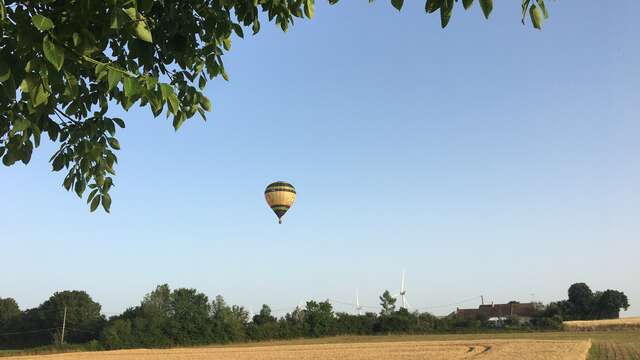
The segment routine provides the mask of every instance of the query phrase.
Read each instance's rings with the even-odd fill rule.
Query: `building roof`
[[[535,315],[538,305],[535,303],[520,303],[513,301],[506,304],[499,304],[481,305],[476,309],[457,309],[456,315],[466,318],[476,318],[480,315],[490,318],[493,317],[504,317],[513,315],[523,317],[531,317]]]

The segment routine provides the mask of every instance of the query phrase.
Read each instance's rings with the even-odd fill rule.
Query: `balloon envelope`
[[[266,201],[278,218],[279,223],[283,223],[281,219],[290,208],[296,199],[296,191],[293,185],[282,181],[278,181],[267,186],[265,190],[265,197]]]

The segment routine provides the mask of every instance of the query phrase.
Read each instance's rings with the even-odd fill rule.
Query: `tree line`
[[[84,291],[58,291],[36,308],[21,311],[13,298],[0,298],[0,348],[23,348],[62,344],[62,324],[65,317],[64,342],[68,344],[86,344],[93,349],[107,349],[184,346],[342,335],[419,334],[443,332],[480,331],[491,327],[491,323],[480,315],[474,319],[460,317],[454,313],[440,318],[427,312],[410,311],[396,305],[396,300],[387,290],[380,297],[381,312],[377,313],[369,312],[359,315],[335,311],[330,301],[309,301],[281,317],[276,317],[266,303],[256,315],[251,316],[245,307],[227,304],[222,296],[218,295],[212,301],[204,294],[194,289],[182,288],[171,290],[167,284],[159,286],[144,297],[140,304],[108,319],[101,312],[101,306]],[[579,283],[569,287],[569,298],[543,307],[529,322],[521,322],[515,317],[508,318],[505,328],[510,329],[560,329],[564,320],[614,318],[619,317],[619,310],[629,308],[628,300],[624,293],[614,290],[593,293],[586,284]]]

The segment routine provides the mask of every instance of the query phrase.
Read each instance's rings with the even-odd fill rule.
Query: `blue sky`
[[[362,304],[375,305],[382,290],[398,291],[402,268],[407,270],[408,301],[413,308],[431,307],[483,295],[487,301],[550,301],[565,298],[570,283],[586,282],[594,289],[617,288],[627,293],[633,306],[624,316],[640,315],[637,256],[640,252],[640,120],[640,50],[637,45],[637,3],[626,0],[612,6],[594,2],[557,1],[549,4],[551,16],[542,33],[519,23],[519,2],[498,2],[489,21],[483,19],[478,6],[465,13],[459,5],[446,31],[439,28],[439,16],[425,16],[421,2],[408,2],[400,14],[383,0],[371,5],[362,0],[330,6],[320,0],[313,21],[300,21],[286,34],[265,23],[259,36],[235,41],[225,61],[231,82],[214,81],[205,89],[215,105],[207,123],[195,118],[176,133],[164,117],[153,119],[148,109],[134,109],[123,115],[128,127],[118,135],[122,145],[111,215],[89,212],[84,202],[61,188],[62,174],[52,174],[47,162],[55,147],[44,144],[34,155],[30,165],[0,169],[1,226],[0,297],[13,296],[23,308],[36,306],[57,289],[86,289],[109,315],[136,304],[158,284],[169,283],[171,287],[194,287],[212,297],[221,293],[229,302],[257,309],[264,302],[276,309],[292,307],[305,299],[333,299],[352,303],[358,287]],[[275,180],[288,180],[298,188],[298,200],[280,226],[264,202],[263,187]],[[449,313],[455,306],[431,308],[437,314]],[[353,311],[351,306],[337,304],[337,309]],[[477,306],[477,298],[460,306]]]

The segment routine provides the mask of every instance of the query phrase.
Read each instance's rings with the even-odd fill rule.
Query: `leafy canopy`
[[[108,213],[111,205],[110,191],[117,162],[115,152],[121,148],[115,134],[118,128],[126,128],[124,119],[108,116],[109,106],[117,106],[127,110],[134,106],[148,107],[155,118],[165,113],[176,130],[197,114],[206,120],[205,113],[212,109],[211,101],[202,93],[208,81],[219,76],[228,80],[222,57],[231,48],[232,34],[243,39],[247,30],[256,35],[261,27],[261,21],[273,22],[285,32],[296,18],[313,18],[315,0],[36,0],[28,1],[0,0],[0,156],[4,165],[10,166],[18,162],[29,163],[34,148],[40,145],[42,136],[46,136],[60,148],[49,158],[54,171],[67,171],[62,185],[81,197],[88,191],[87,202],[92,212],[101,205]],[[543,0],[522,0],[522,23],[528,11],[534,27],[539,28],[547,13]],[[440,12],[442,28],[448,24],[457,0],[427,0],[425,6],[426,13]],[[492,0],[479,0],[484,16],[488,17],[493,8]],[[400,11],[404,0],[391,0],[391,4]],[[473,4],[473,0],[462,0],[462,6],[467,9]],[[333,5],[339,0],[327,0]]]

